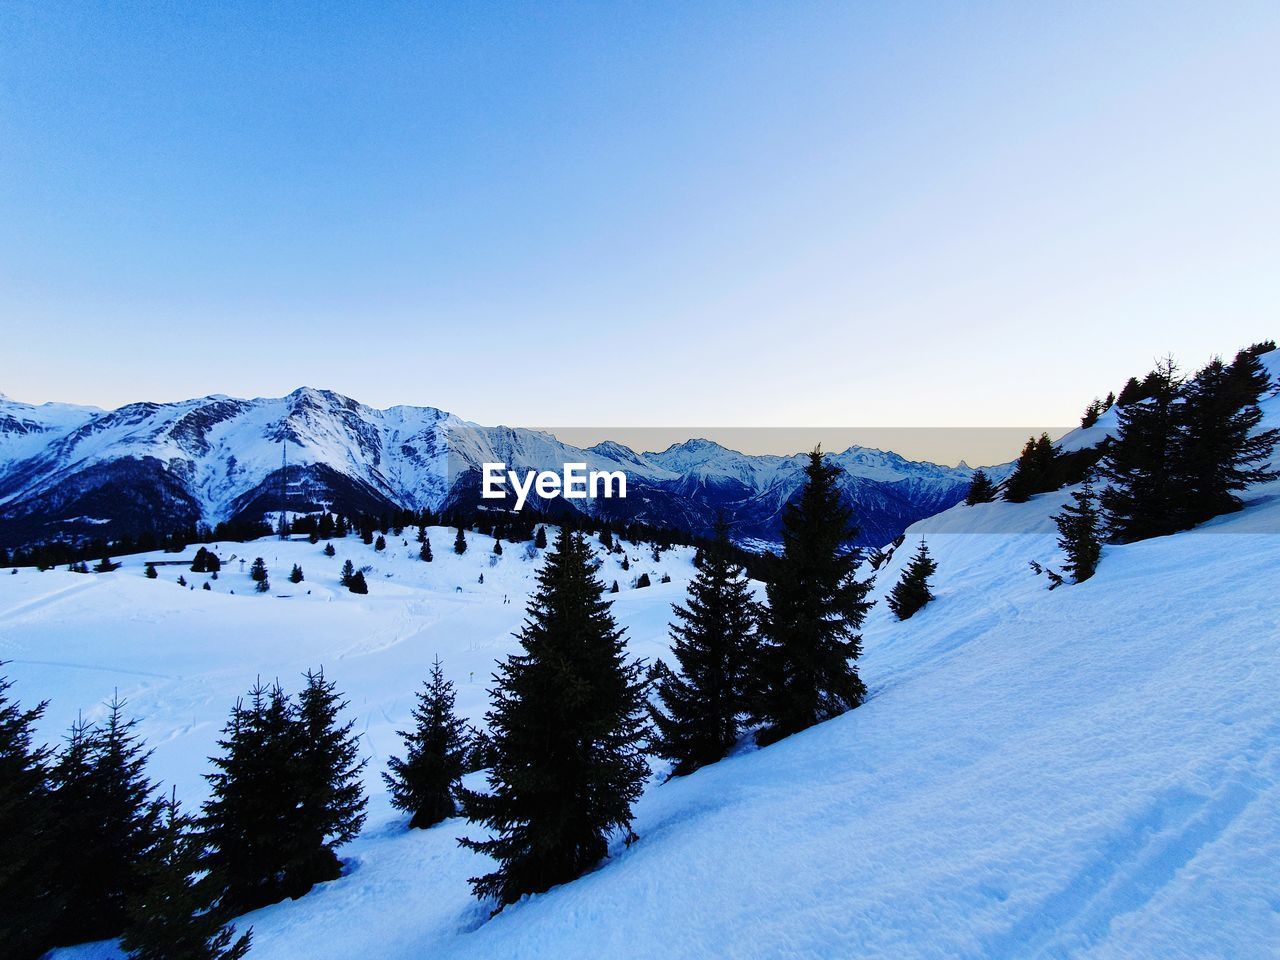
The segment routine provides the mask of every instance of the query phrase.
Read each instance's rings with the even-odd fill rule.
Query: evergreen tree
[[[501,556],[503,552],[502,546],[500,540],[495,538],[493,549],[492,553],[497,556]]]
[[[646,573],[642,573],[635,583],[636,588],[648,588],[651,584],[650,576]]]
[[[388,761],[389,771],[382,774],[396,808],[411,814],[410,828],[427,828],[457,814],[455,796],[471,747],[467,724],[455,715],[455,693],[453,684],[445,679],[438,657],[433,664],[430,678],[419,693],[413,715],[415,726],[411,731],[398,731],[405,744],[405,758],[393,757]]]
[[[187,586],[187,582],[184,575],[180,575],[176,581],[179,586],[185,587]]]
[[[219,741],[220,755],[211,759],[216,771],[205,776],[210,785],[210,799],[204,804],[201,825],[209,850],[206,861],[205,895],[211,900],[220,895],[226,915],[236,915],[280,900],[291,894],[289,869],[297,843],[295,825],[299,804],[296,764],[303,747],[301,726],[297,723],[295,707],[277,683],[268,689],[258,682],[250,692],[248,702],[237,701]]]
[[[1178,414],[1182,427],[1177,450],[1181,479],[1187,491],[1182,503],[1187,527],[1221,514],[1239,510],[1242,504],[1236,494],[1248,486],[1280,476],[1268,466],[1280,430],[1257,430],[1262,418],[1258,404],[1272,385],[1257,356],[1242,350],[1230,366],[1215,358],[1187,384]]]
[[[539,526],[535,538],[534,544],[536,548],[541,549],[547,548],[548,544],[547,534],[544,526]]]
[[[172,795],[163,808],[163,821],[153,848],[148,852],[142,868],[144,887],[129,905],[129,919],[120,943],[130,960],[239,960],[247,953],[251,939],[251,930],[236,939],[234,929],[221,924],[217,900],[210,900],[209,887],[196,883],[196,877],[203,872],[203,837],[196,831],[193,819],[181,813],[176,797]]]
[[[323,553],[326,557],[334,557],[336,554],[336,550],[331,542],[326,544]]]
[[[300,565],[294,564],[289,577],[290,582],[295,584],[304,582],[304,574]]]
[[[1053,478],[1053,469],[1056,452],[1047,434],[1043,432],[1039,438],[1030,438],[1025,445],[1013,472],[1005,483],[1004,498],[1007,502],[1024,503],[1033,495],[1055,489],[1056,484]]]
[[[611,587],[609,592],[615,594],[619,593],[620,591],[619,585],[617,580],[614,580]]]
[[[499,661],[492,707],[486,717],[492,738],[493,762],[489,772],[490,794],[461,791],[465,816],[492,829],[492,839],[459,841],[497,861],[497,870],[471,881],[476,896],[496,898],[500,906],[580,876],[607,856],[609,834],[620,830],[630,843],[631,805],[640,794],[648,769],[641,748],[646,732],[642,665],[626,660],[623,633],[614,622],[596,575],[599,565],[582,535],[561,527],[556,543],[537,573],[539,587],[529,604],[525,624],[518,636],[523,652]]]
[[[454,552],[459,555],[466,554],[467,546],[463,525],[458,525],[454,545]]]
[[[421,524],[418,526],[417,541],[420,544],[425,544],[428,540],[427,528],[425,524]]]
[[[0,905],[0,944],[13,960],[34,960],[52,946],[51,935],[61,909],[51,857],[54,835],[59,826],[52,816],[48,778],[49,748],[33,745],[34,726],[48,705],[43,701],[27,711],[7,696],[11,685],[6,677],[0,677]]]
[[[970,506],[982,503],[994,502],[996,495],[996,487],[984,470],[978,469],[972,474],[970,487],[965,500],[966,504]]]
[[[268,578],[268,571],[263,558],[258,556],[253,562],[251,566],[250,573],[251,580],[257,583],[265,582]]]
[[[1102,413],[1106,408],[1101,400],[1096,398],[1089,403],[1084,414],[1081,419],[1081,428],[1088,428],[1096,425]]]
[[[270,591],[270,584],[268,579],[264,578],[256,582],[255,591],[261,593],[266,593]]]
[[[368,586],[363,571],[356,571],[351,578],[348,587],[349,591],[354,594],[364,595],[368,595]]]
[[[154,562],[147,562],[144,569],[145,577],[149,579],[157,579],[158,576],[158,572]]]
[[[1149,377],[1146,385],[1151,391],[1146,401],[1122,405],[1117,414],[1118,432],[1098,468],[1099,474],[1111,483],[1100,496],[1109,535],[1122,543],[1170,533],[1184,526],[1182,493],[1176,460],[1179,445],[1177,400],[1180,384],[1175,367],[1170,359],[1164,363]]]
[[[762,644],[754,679],[760,690],[756,715],[768,724],[757,739],[765,745],[860,705],[866,693],[855,664],[862,651],[859,629],[872,603],[866,599],[872,581],[858,581],[854,575],[859,556],[847,546],[857,535],[851,508],[844,502],[837,484],[840,469],[826,462],[819,447],[810,454],[805,484],[797,499],[786,506],[783,516],[781,557],[772,564],[767,589],[768,607],[762,621]]]
[[[935,597],[930,590],[929,578],[937,571],[937,563],[930,556],[926,542],[922,539],[918,551],[905,568],[899,581],[891,590],[887,600],[889,606],[899,621],[906,621]]]
[[[360,775],[367,761],[359,758],[359,737],[352,732],[356,721],[340,722],[339,715],[349,706],[321,670],[306,672],[304,687],[298,699],[297,720],[302,745],[295,759],[298,788],[298,803],[291,836],[293,849],[288,869],[290,896],[299,896],[318,882],[337,878],[342,873],[335,849],[355,838],[365,819],[365,800]]]
[[[134,733],[136,721],[123,719],[123,702],[113,698],[105,724],[99,729],[77,721],[50,774],[54,790],[51,808],[57,826],[51,858],[57,877],[55,888],[66,903],[52,941],[61,945],[117,937],[124,929],[129,901],[141,893],[146,883],[141,868],[144,856],[155,842],[160,824],[160,805],[144,772],[148,755]]]
[[[1058,544],[1068,557],[1064,567],[1071,574],[1075,583],[1082,583],[1094,574],[1101,555],[1101,517],[1090,477],[1086,478],[1080,490],[1072,492],[1073,503],[1065,506],[1060,514],[1055,515],[1053,519],[1059,531]]]
[[[349,559],[345,561],[341,570],[339,584],[344,587],[350,588],[355,575],[355,570],[352,561]]]
[[[377,538],[374,545],[375,551],[384,551],[386,548],[386,541],[384,536],[380,534]]]
[[[429,539],[424,539],[422,542],[420,552],[420,559],[425,562],[433,562],[433,555],[431,545]]]
[[[718,523],[715,543],[705,551],[698,572],[689,585],[686,604],[673,608],[677,622],[670,627],[673,655],[678,665],[678,673],[664,666],[658,670],[657,695],[662,707],[649,707],[656,731],[653,746],[654,753],[673,762],[672,776],[681,776],[724,757],[737,741],[742,720],[749,712],[747,670],[755,655],[758,610],[744,569],[731,560],[726,525]]]

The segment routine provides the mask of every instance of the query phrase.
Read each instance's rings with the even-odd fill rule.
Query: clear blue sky
[[[1259,3],[188,3],[8,2],[0,19],[0,391],[34,403],[53,399],[109,405],[207,394],[278,395],[302,384],[337,389],[370,404],[429,403],[486,423],[585,425],[1009,425],[1071,423],[1083,404],[1170,350],[1189,366],[1280,330],[1280,3]]]

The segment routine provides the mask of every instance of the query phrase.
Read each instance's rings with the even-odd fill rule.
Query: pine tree
[[[269,580],[265,578],[257,581],[255,588],[256,592],[263,593],[269,592],[271,588]]]
[[[1101,517],[1091,480],[1087,476],[1081,489],[1072,493],[1073,503],[1064,506],[1062,512],[1052,517],[1059,531],[1058,544],[1068,558],[1064,566],[1077,584],[1089,579],[1094,574],[1101,555]]]
[[[290,582],[295,584],[304,582],[304,574],[300,565],[294,564],[289,577]]]
[[[1053,477],[1053,469],[1056,452],[1047,434],[1043,432],[1039,438],[1030,438],[1025,445],[1012,473],[1005,484],[1004,497],[1005,501],[1018,503],[1025,502],[1034,494],[1050,491],[1056,487]]]
[[[1229,367],[1216,357],[1187,384],[1178,413],[1182,428],[1177,448],[1178,468],[1187,493],[1183,502],[1186,526],[1195,525],[1220,514],[1238,511],[1243,504],[1236,494],[1250,485],[1280,476],[1268,466],[1280,430],[1257,430],[1262,418],[1258,404],[1272,385],[1258,357],[1247,351],[1241,351]]]
[[[340,585],[349,589],[356,573],[352,561],[349,559],[345,561],[340,574]]]
[[[537,549],[546,549],[548,545],[548,541],[546,531],[544,526],[539,526],[535,538],[534,544]]]
[[[1102,413],[1106,408],[1100,399],[1096,398],[1089,403],[1081,419],[1081,428],[1089,428],[1096,425]]]
[[[425,562],[433,562],[433,555],[431,545],[429,539],[423,539],[420,551],[420,559]]]
[[[529,604],[525,624],[518,636],[523,652],[499,661],[492,706],[486,717],[493,741],[488,794],[463,790],[461,796],[466,817],[491,829],[493,838],[459,842],[498,861],[496,871],[471,880],[476,896],[495,898],[500,906],[580,876],[607,856],[609,835],[620,831],[630,842],[631,804],[639,797],[648,769],[641,748],[646,731],[642,666],[626,659],[623,633],[614,622],[596,575],[599,565],[582,535],[560,528],[554,548],[537,573],[539,587]]]
[[[635,583],[636,588],[646,588],[652,585],[648,573],[642,573]]]
[[[1118,431],[1105,457],[1099,462],[1098,473],[1111,483],[1100,496],[1110,537],[1122,543],[1171,533],[1183,527],[1183,488],[1179,481],[1177,460],[1179,437],[1177,398],[1181,383],[1172,360],[1167,360],[1149,377],[1143,389],[1150,389],[1147,400],[1122,405],[1117,413]]]
[[[367,761],[359,759],[359,737],[352,732],[356,721],[340,722],[339,715],[349,706],[321,671],[307,671],[296,714],[301,744],[295,760],[299,798],[291,835],[293,851],[287,868],[289,895],[297,897],[319,882],[337,878],[341,872],[335,849],[355,838],[365,819],[364,809],[366,804],[360,775]]]
[[[0,677],[0,905],[0,944],[13,960],[34,960],[52,946],[51,934],[61,908],[51,856],[58,824],[52,815],[48,782],[50,749],[33,745],[33,728],[47,707],[45,701],[26,711],[7,695],[11,685],[6,677]]]
[[[149,579],[157,579],[158,573],[156,566],[153,562],[148,562],[145,566],[144,571],[145,577]]]
[[[235,939],[235,930],[222,924],[216,899],[211,901],[209,887],[196,883],[196,877],[203,872],[203,839],[195,829],[195,820],[181,813],[175,794],[164,803],[162,821],[154,846],[147,854],[142,867],[144,885],[140,894],[134,897],[129,906],[129,919],[120,943],[130,960],[239,960],[247,953],[251,940],[251,930]]]
[[[453,684],[445,679],[439,659],[435,659],[429,679],[419,693],[413,714],[415,725],[411,731],[398,731],[405,744],[405,758],[393,757],[388,761],[389,771],[382,774],[396,808],[411,814],[410,828],[427,828],[457,814],[456,793],[471,747],[467,724],[455,715],[455,693]]]
[[[857,633],[872,603],[866,598],[872,581],[858,581],[854,575],[859,556],[848,545],[857,535],[851,508],[844,502],[837,484],[840,469],[826,462],[819,447],[810,454],[805,484],[797,499],[784,509],[782,532],[782,556],[773,564],[767,585],[768,607],[762,621],[762,645],[753,678],[759,689],[757,716],[768,724],[757,739],[765,745],[860,705],[866,692],[855,665],[861,653],[861,636]]]
[[[55,888],[66,904],[53,938],[58,944],[70,944],[118,936],[125,927],[128,901],[142,892],[145,882],[140,868],[145,854],[154,844],[160,825],[160,805],[144,772],[148,755],[134,733],[136,721],[123,719],[123,701],[112,699],[104,726],[95,728],[77,721],[52,770],[52,813],[57,826],[52,860],[57,877]]]
[[[384,536],[380,534],[377,538],[374,545],[374,550],[380,552],[386,550],[386,540]]]
[[[352,576],[348,585],[348,589],[353,594],[364,595],[368,595],[368,586],[363,571],[356,571]]]
[[[297,842],[295,824],[299,803],[296,764],[303,747],[301,726],[296,722],[296,708],[277,683],[268,689],[258,682],[249,693],[249,700],[236,702],[219,743],[220,755],[211,758],[216,771],[205,776],[210,785],[210,799],[203,805],[201,827],[209,849],[205,865],[209,872],[204,881],[210,901],[220,896],[226,915],[236,915],[281,900],[290,894],[288,871]]]
[[[754,658],[757,639],[758,610],[743,568],[731,561],[726,525],[718,523],[715,543],[705,551],[697,574],[689,586],[686,604],[673,608],[677,622],[670,627],[673,655],[678,665],[678,673],[664,666],[659,670],[656,691],[662,707],[650,706],[656,732],[653,745],[654,753],[673,762],[672,776],[681,776],[724,757],[737,741],[742,720],[749,713],[747,671]]]
[[[981,503],[994,502],[996,495],[996,487],[984,470],[978,469],[972,474],[970,487],[965,500],[967,505],[971,506]]]
[[[497,556],[501,556],[503,552],[502,546],[500,540],[495,538],[494,545],[492,553]]]
[[[259,583],[268,580],[268,571],[263,558],[259,557],[252,562],[250,573],[251,580]]]
[[[617,580],[614,580],[611,587],[609,592],[615,594],[620,592],[619,584]]]
[[[891,590],[887,600],[888,605],[900,622],[908,619],[935,598],[930,590],[929,578],[937,571],[937,563],[930,556],[926,542],[922,539],[918,551],[905,568],[899,581]]]
[[[326,544],[323,553],[326,557],[334,557],[336,554],[336,550],[331,542]]]
[[[466,554],[467,546],[463,525],[458,525],[454,545],[454,552],[459,555]]]
[[[179,586],[183,587],[187,587],[187,582],[184,575],[180,575],[176,581]]]

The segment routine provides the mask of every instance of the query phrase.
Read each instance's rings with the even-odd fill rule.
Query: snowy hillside
[[[1280,937],[1280,693],[1280,612],[1273,579],[1280,560],[1280,483],[1251,490],[1247,509],[1191,532],[1106,550],[1098,576],[1050,593],[1027,561],[1058,562],[1050,518],[1068,492],[1037,496],[1029,503],[956,507],[925,525],[939,567],[934,604],[902,624],[879,602],[866,624],[862,672],[873,693],[864,707],[763,750],[748,749],[679,781],[651,785],[635,809],[640,840],[586,877],[488,917],[466,883],[485,866],[454,839],[475,829],[458,820],[410,835],[376,780],[408,717],[413,692],[437,653],[458,685],[461,712],[480,720],[491,661],[510,650],[536,561],[514,544],[495,562],[489,538],[473,535],[466,556],[450,553],[451,530],[433,529],[434,564],[416,561],[413,540],[394,539],[383,555],[349,537],[330,559],[306,542],[222,545],[221,552],[264,557],[273,575],[270,595],[254,595],[237,559],[226,565],[212,592],[177,587],[179,572],[197,586],[206,578],[173,566],[147,581],[139,557],[112,575],[22,572],[0,578],[0,648],[23,698],[52,697],[45,734],[120,689],[156,750],[152,770],[192,803],[202,797],[205,759],[232,700],[260,675],[296,688],[299,671],[321,663],[347,693],[363,734],[372,814],[341,879],[243,918],[255,931],[254,959],[541,957],[1070,958],[1258,958],[1275,956]],[[613,607],[636,655],[662,655],[670,603],[681,599],[691,570],[688,552],[675,549],[658,562],[634,548],[631,575],[650,572],[654,587],[620,590]],[[372,567],[368,598],[336,591],[336,571],[346,556]],[[877,578],[881,598],[904,565],[914,532]],[[60,951],[61,958],[114,957],[110,944]],[[295,561],[307,572],[304,584],[287,585],[283,576]],[[604,580],[621,579],[616,558],[607,558]]]
[[[554,502],[553,507],[602,510],[612,517],[704,533],[723,510],[740,539],[776,539],[779,510],[800,484],[802,457],[746,456],[701,439],[644,455],[609,441],[582,450],[539,431],[506,427],[483,427],[431,407],[370,408],[333,392],[301,388],[283,398],[244,400],[218,396],[167,404],[138,403],[110,411],[56,404],[36,406],[0,399],[0,542],[8,545],[68,537],[115,537],[246,517],[254,520],[279,507],[282,473],[287,476],[289,507],[303,511],[327,504],[341,511],[378,513],[394,508],[441,510],[475,503],[479,495],[479,469],[483,462],[504,462],[512,469],[560,470],[565,462],[585,462],[590,469],[626,471],[630,490],[627,500]],[[855,447],[836,457],[864,508],[865,543],[877,545],[897,535],[907,524],[953,504],[963,495],[972,471],[909,461],[890,453]]]

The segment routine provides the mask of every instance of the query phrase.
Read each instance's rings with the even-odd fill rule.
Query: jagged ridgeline
[[[64,404],[31,405],[0,397],[0,544],[10,550],[39,543],[113,541],[223,524],[225,537],[256,536],[264,520],[273,527],[281,509],[301,514],[327,508],[350,516],[428,510],[440,515],[466,516],[480,508],[480,464],[498,461],[515,470],[560,470],[565,462],[584,462],[594,470],[626,471],[628,488],[626,499],[530,500],[532,510],[549,519],[571,516],[580,508],[615,524],[637,522],[709,537],[718,514],[724,514],[739,541],[779,542],[781,510],[803,483],[804,456],[747,456],[705,440],[691,440],[657,453],[638,453],[614,441],[579,449],[537,430],[480,426],[431,407],[370,408],[334,392],[302,388],[282,398],[245,400],[216,396],[168,404],[136,403],[111,411]],[[858,504],[861,544],[877,547],[891,540],[911,523],[955,504],[967,493],[972,470],[905,460],[896,454],[858,447],[831,456],[846,493]]]

